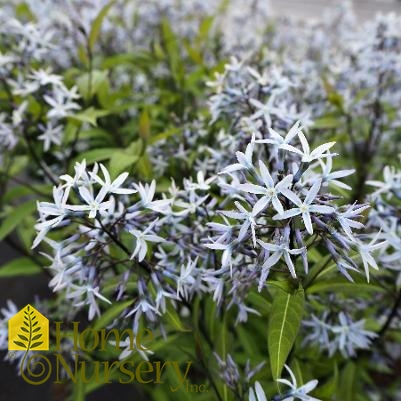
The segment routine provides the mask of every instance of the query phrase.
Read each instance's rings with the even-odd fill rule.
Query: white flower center
[[[90,208],[93,210],[97,210],[99,205],[98,202],[94,201],[90,203]]]
[[[302,213],[308,212],[309,208],[309,205],[303,204],[301,204],[299,208]]]
[[[269,197],[273,197],[276,193],[276,192],[275,188],[268,188],[266,192],[266,193]]]

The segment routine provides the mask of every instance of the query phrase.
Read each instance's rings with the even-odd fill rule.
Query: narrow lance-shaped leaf
[[[132,305],[132,300],[128,300],[123,302],[117,303],[110,307],[95,323],[93,327],[94,330],[100,330],[106,327],[122,314],[128,307]]]
[[[141,137],[142,138],[146,140],[149,137],[150,133],[150,119],[148,111],[146,109],[140,114],[139,125],[138,130]]]
[[[98,36],[100,32],[103,21],[110,9],[113,5],[115,2],[115,0],[112,0],[107,4],[103,7],[93,22],[89,36],[89,45],[91,50],[93,50],[93,48],[96,42]]]
[[[30,200],[14,208],[14,210],[7,214],[7,217],[1,222],[0,227],[0,240],[2,240],[16,228],[21,222],[23,220],[35,210],[36,210],[36,203],[34,200]]]
[[[27,258],[21,257],[23,258],[18,258],[10,262],[5,264],[0,267],[0,278],[6,277],[27,276],[37,274],[41,272],[42,270],[38,265]]]
[[[299,330],[300,325],[304,309],[304,292],[302,288],[293,293],[289,293],[279,290],[275,296],[272,307],[272,312],[269,319],[268,336],[268,348],[273,378],[276,380],[280,377],[281,372],[288,356],[292,348]]]
[[[338,386],[339,392],[339,396],[341,396],[341,399],[345,401],[354,401],[355,392],[356,376],[357,371],[355,362],[349,361],[342,370],[341,374],[340,383],[341,385]]]

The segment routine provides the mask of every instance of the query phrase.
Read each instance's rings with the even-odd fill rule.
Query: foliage
[[[401,103],[401,19],[394,15],[380,15],[365,24],[356,23],[352,11],[343,6],[318,22],[286,23],[271,18],[263,2],[221,1],[109,1],[36,2],[28,0],[11,2],[0,11],[0,238],[18,250],[22,257],[0,267],[0,278],[46,273],[55,296],[33,303],[43,314],[56,321],[70,322],[85,318],[87,326],[97,331],[105,328],[132,329],[135,334],[147,327],[155,336],[148,350],[125,349],[86,352],[89,361],[176,361],[182,365],[193,360],[190,383],[204,384],[209,392],[193,394],[183,390],[170,392],[176,378],[165,369],[163,386],[133,384],[150,400],[216,399],[221,401],[308,400],[354,400],[399,399],[396,368],[401,362],[401,219],[401,172],[400,167]],[[7,321],[17,310],[10,300],[0,323],[0,349],[7,349]],[[79,381],[71,391],[73,398],[82,400],[100,385]],[[118,383],[122,374],[113,369],[109,377]],[[65,353],[71,355],[73,343],[63,343]]]

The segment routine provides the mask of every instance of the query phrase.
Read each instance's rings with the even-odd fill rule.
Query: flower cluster
[[[285,266],[293,279],[297,279],[296,265],[299,260],[303,267],[304,275],[308,275],[308,248],[318,242],[325,247],[341,273],[349,280],[353,280],[350,272],[358,270],[358,265],[349,256],[352,250],[359,252],[362,258],[367,280],[369,280],[369,267],[378,268],[370,253],[386,244],[375,239],[368,243],[356,230],[363,228],[360,215],[369,205],[338,205],[338,197],[328,192],[333,186],[347,187],[338,179],[352,174],[352,170],[331,171],[332,157],[336,155],[329,152],[335,143],[328,143],[318,146],[311,151],[309,144],[297,122],[284,136],[272,129],[267,130],[267,135],[262,136],[263,127],[255,132],[244,153],[237,151],[235,163],[228,166],[220,173],[218,185],[226,196],[225,205],[231,200],[236,209],[220,211],[222,222],[209,224],[211,230],[215,233],[206,247],[222,251],[220,275],[226,281],[234,280],[247,269],[249,278],[259,276],[258,284],[259,292],[263,287],[271,271],[283,271],[279,267]]]
[[[341,7],[316,21],[297,22],[270,18],[265,1],[179,1],[48,1],[18,0],[0,10],[0,236],[25,256],[14,263],[44,268],[54,297],[34,304],[51,318],[68,322],[86,315],[88,328],[100,322],[109,328],[140,330],[147,326],[158,339],[156,348],[133,353],[128,339],[122,338],[120,350],[110,358],[127,361],[138,357],[147,361],[160,355],[165,362],[190,355],[196,366],[195,379],[204,378],[217,399],[266,401],[268,392],[274,401],[295,400],[342,399],[360,391],[390,399],[399,395],[399,389],[385,388],[366,379],[374,371],[387,372],[399,363],[401,257],[401,172],[398,158],[401,123],[401,83],[400,79],[401,17],[383,14],[365,23],[358,23],[349,6]],[[0,321],[0,349],[7,349],[7,319],[16,312],[15,304],[9,303]],[[348,360],[363,355],[352,383]],[[72,343],[66,339],[61,350],[71,361]],[[291,380],[281,377],[285,368]],[[157,390],[152,399],[163,398]]]
[[[6,91],[8,98],[7,108],[0,113],[0,157],[3,157],[4,150],[11,150],[20,142],[25,142],[25,146],[32,147],[37,140],[42,141],[44,152],[48,152],[53,144],[58,146],[62,144],[65,119],[82,107],[76,102],[80,97],[76,86],[69,88],[65,85],[63,76],[52,73],[52,67],[48,66],[43,69],[43,63],[49,55],[54,46],[52,42],[52,31],[46,31],[40,24],[29,23],[23,24],[18,19],[10,18],[1,11],[0,16],[1,29],[0,34],[7,45],[0,50],[0,69],[2,84]],[[35,111],[40,106],[40,113]]]
[[[338,324],[332,324],[328,322],[329,316],[326,312],[320,319],[313,315],[311,320],[303,323],[312,332],[304,338],[305,343],[318,344],[322,350],[327,350],[330,356],[339,351],[346,357],[351,357],[356,355],[355,349],[369,349],[372,340],[377,337],[376,333],[364,329],[365,319],[356,322],[352,321],[351,318],[341,311],[338,316]]]
[[[277,395],[273,397],[272,401],[292,401],[296,400],[305,401],[321,401],[317,398],[307,395],[317,387],[318,381],[316,380],[312,380],[303,385],[298,387],[296,378],[293,372],[288,365],[284,365],[291,378],[291,382],[286,379],[278,379],[277,382],[284,384],[291,389],[282,395]],[[267,401],[267,398],[261,384],[257,381],[255,384],[255,389],[251,388],[249,394],[249,401]]]
[[[159,216],[163,215],[163,208],[168,207],[170,201],[165,199],[154,200],[155,184],[145,186],[140,183],[130,187],[123,186],[129,173],[124,173],[112,180],[105,166],[96,164],[89,172],[84,161],[75,165],[75,174],[71,176],[66,174],[61,176],[62,183],[53,189],[53,202],[38,202],[38,209],[41,218],[36,226],[38,234],[32,247],[38,246],[43,239],[52,248],[52,254],[45,254],[51,262],[50,268],[54,276],[48,285],[55,291],[66,290],[65,296],[78,308],[84,305],[89,305],[89,320],[100,313],[97,301],[111,303],[101,292],[101,288],[117,271],[117,264],[127,267],[120,284],[117,299],[121,298],[125,290],[124,286],[130,274],[130,265],[134,266],[132,260],[136,260],[141,268],[150,274],[154,274],[154,285],[158,285],[157,273],[151,273],[152,268],[145,261],[149,243],[159,243],[165,240],[157,234],[163,222],[158,221]],[[147,298],[146,284],[140,280],[138,284],[139,299],[130,313],[137,313],[138,319],[143,311],[152,320],[158,312],[158,308],[163,304],[163,294],[158,294],[157,306],[149,304]],[[77,227],[58,242],[46,236],[51,231],[68,225]],[[113,263],[110,254],[110,243],[115,243],[127,257]],[[120,238],[124,233],[132,238],[132,251],[121,242]],[[129,196],[138,193],[137,201],[127,206]]]

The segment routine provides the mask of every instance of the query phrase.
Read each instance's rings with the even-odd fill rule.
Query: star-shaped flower
[[[228,166],[221,172],[221,174],[230,173],[235,172],[233,171],[247,170],[251,170],[254,168],[252,158],[254,149],[255,139],[255,135],[253,134],[251,142],[247,145],[245,152],[245,153],[238,151],[236,152],[236,156],[238,163],[235,163]]]
[[[283,207],[278,197],[282,190],[289,187],[293,178],[292,174],[285,177],[279,182],[275,184],[273,179],[270,174],[265,164],[260,160],[259,161],[260,172],[262,183],[263,181],[264,186],[257,185],[249,183],[244,184],[240,184],[238,187],[240,190],[255,194],[263,195],[255,204],[253,208],[253,212],[256,216],[258,214],[267,207],[270,202],[279,214],[285,213]]]
[[[286,379],[277,379],[277,381],[290,387],[292,389],[286,394],[289,395],[282,399],[282,401],[293,401],[294,399],[298,399],[302,401],[322,401],[314,397],[308,395],[308,393],[315,389],[318,383],[318,380],[312,380],[308,382],[300,387],[298,387],[296,378],[294,374],[290,368],[286,365],[284,365],[285,369],[289,372],[291,378],[291,382]]]
[[[371,254],[374,251],[379,249],[388,242],[385,240],[381,242],[377,243],[378,238],[381,234],[380,230],[376,235],[370,242],[366,244],[358,240],[358,250],[360,255],[362,259],[363,265],[368,283],[370,278],[369,275],[369,266],[376,270],[380,269],[379,268],[375,260]]]
[[[265,271],[269,272],[270,268],[277,264],[282,257],[284,257],[284,259],[290,272],[292,277],[296,279],[295,267],[291,259],[291,255],[299,255],[304,252],[304,248],[296,249],[290,249],[289,242],[285,240],[276,244],[266,243],[258,239],[258,242],[263,248],[272,253],[264,262],[262,268],[262,274],[264,270]],[[261,288],[261,284],[264,285],[261,282],[259,285],[259,291]]]
[[[221,213],[226,216],[238,220],[244,220],[239,233],[238,237],[238,241],[243,240],[249,228],[251,228],[252,237],[254,246],[256,246],[256,235],[255,231],[256,223],[256,214],[253,210],[250,212],[245,209],[238,201],[235,201],[235,204],[239,212],[231,211],[222,211]]]
[[[86,187],[79,187],[79,193],[81,197],[86,203],[86,205],[67,205],[66,208],[73,211],[89,211],[89,218],[95,218],[98,212],[104,210],[108,209],[112,200],[104,201],[107,192],[103,187],[95,197],[93,193]]]
[[[104,176],[104,180],[100,178],[97,174],[90,172],[90,176],[99,184],[103,187],[105,191],[109,193],[120,194],[132,194],[138,191],[134,189],[125,188],[121,188],[122,185],[127,178],[129,174],[125,172],[121,174],[113,181],[112,181],[109,173],[104,165],[100,163],[100,167],[102,171]]]
[[[298,215],[302,215],[303,220],[306,228],[309,234],[313,234],[313,230],[311,218],[310,214],[312,213],[329,214],[334,212],[335,210],[333,207],[324,205],[317,205],[313,203],[320,189],[321,185],[321,180],[317,180],[309,190],[303,202],[292,190],[286,189],[282,189],[282,193],[298,207],[284,211],[284,213],[273,216],[273,220],[280,220],[287,219],[294,216]]]
[[[283,144],[279,147],[282,149],[285,149],[291,152],[296,153],[302,156],[302,163],[309,163],[314,160],[318,160],[324,157],[331,156],[332,154],[325,153],[335,144],[335,142],[331,142],[323,144],[311,151],[309,144],[305,136],[301,130],[298,130],[298,136],[300,140],[302,147],[302,151],[294,146],[287,144]]]

